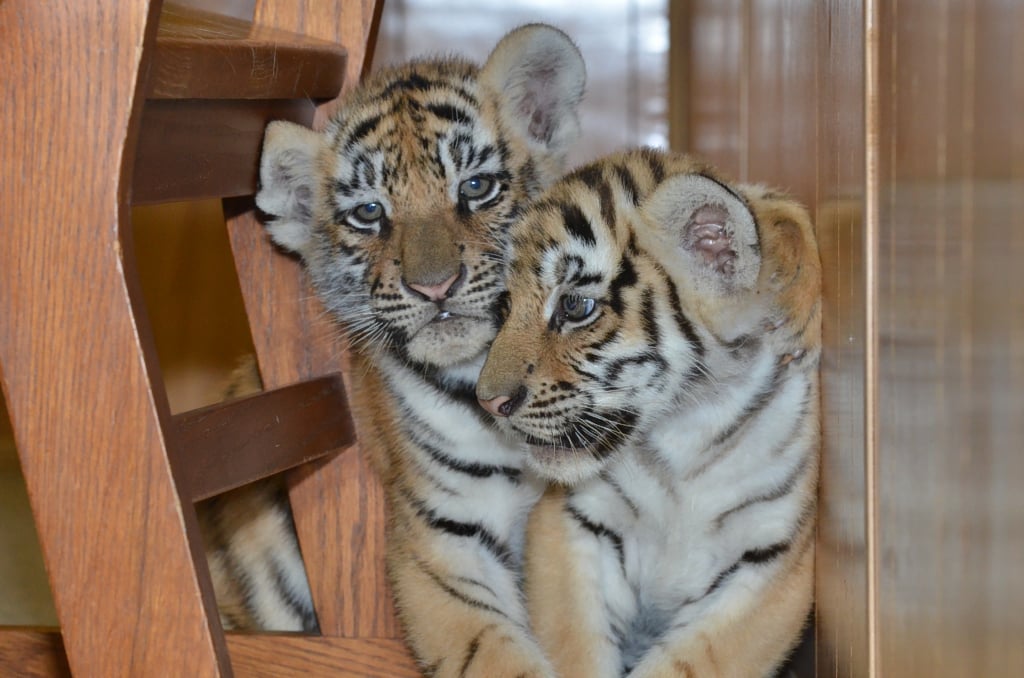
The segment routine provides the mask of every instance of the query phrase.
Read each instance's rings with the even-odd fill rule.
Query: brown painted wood
[[[61,635],[52,631],[19,628],[0,630],[0,676],[8,676],[22,678],[71,678],[71,673]]]
[[[132,183],[132,202],[136,204],[214,197],[249,195],[255,191],[259,153],[263,132],[268,121],[282,119],[308,125],[314,120],[315,101],[335,98],[344,82],[348,52],[338,43],[170,3],[163,6],[148,79],[147,96]]]
[[[141,204],[254,194],[257,181],[259,154],[265,127],[270,120],[284,120],[309,125],[315,114],[315,103],[304,99],[271,100],[267,101],[237,100],[188,99],[184,100],[148,100],[145,105],[132,182],[132,204]]]
[[[251,678],[308,678],[312,676],[328,676],[342,678],[419,678],[423,675],[411,659],[401,640],[394,639],[282,636],[260,636],[228,634],[228,646],[237,676]]]
[[[283,99],[304,98],[325,100],[336,97],[345,79],[347,52],[340,42],[314,39],[308,36],[171,3],[165,3],[161,13],[156,45],[147,88],[147,99]]]
[[[227,643],[235,676],[254,678],[308,678],[312,676],[330,676],[340,678],[419,678],[421,674],[409,656],[402,642],[396,639],[361,639],[273,634],[255,634],[227,633]],[[24,678],[68,678],[71,674],[66,662],[60,633],[46,630],[18,629],[0,634],[0,675]]]
[[[212,631],[202,602],[211,600],[209,589],[191,565],[200,548],[185,532],[195,526],[194,514],[180,507],[161,432],[170,421],[129,256],[127,186],[141,104],[140,80],[157,25],[155,7],[141,0],[44,3],[10,0],[0,3],[0,66],[5,74],[0,87],[6,105],[3,138],[0,227],[5,237],[0,253],[0,349],[3,386],[72,671],[79,676],[165,675],[172,666],[179,675],[208,676],[230,673],[224,640]]]
[[[175,415],[174,423],[178,431],[179,451],[171,456],[180,493],[197,501],[314,460],[354,443],[355,435],[340,375],[333,375]]]

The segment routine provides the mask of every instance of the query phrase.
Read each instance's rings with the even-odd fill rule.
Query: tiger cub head
[[[354,350],[385,351],[420,370],[460,369],[475,362],[476,371],[497,328],[496,312],[504,299],[502,256],[507,229],[528,202],[560,174],[565,154],[578,135],[577,111],[586,76],[579,52],[567,36],[551,27],[534,23],[505,35],[482,67],[454,58],[415,61],[377,74],[351,92],[321,132],[286,122],[271,122],[265,134],[256,204],[266,215],[272,240],[301,256],[326,307],[344,325]]]
[[[530,463],[543,477],[562,482],[575,482],[596,473],[619,448],[639,441],[656,423],[691,404],[727,397],[730,385],[743,379],[754,354],[793,369],[816,369],[820,339],[820,267],[812,226],[805,210],[790,199],[754,186],[730,185],[694,158],[644,149],[609,157],[570,173],[546,192],[511,230],[507,284],[510,297],[509,314],[491,349],[477,385],[477,397],[503,428],[529,442]]]

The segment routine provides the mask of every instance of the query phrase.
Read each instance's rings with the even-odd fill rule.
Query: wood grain
[[[185,537],[191,516],[179,506],[160,430],[169,417],[129,260],[127,187],[134,142],[133,128],[140,111],[141,57],[155,35],[156,13],[147,1],[41,3],[9,0],[0,4],[0,63],[5,73],[0,89],[6,102],[0,223],[5,238],[0,253],[0,359],[4,388],[72,672],[82,676],[160,675],[173,665],[185,676],[210,676],[229,670],[225,646],[211,632],[202,602],[210,599],[190,564],[198,546]]]
[[[146,92],[148,99],[283,99],[306,98],[313,100],[333,99],[345,81],[347,52],[341,42],[315,39],[307,35],[285,31],[252,22],[165,2],[162,9]]]
[[[5,629],[0,632],[0,676],[16,676],[20,678],[71,678],[71,671],[68,665],[61,635],[57,632],[24,628],[26,629]]]
[[[259,152],[265,127],[270,120],[284,120],[309,125],[315,114],[315,106],[311,101],[290,99],[262,101],[240,100],[189,99],[185,100],[148,100],[144,108],[141,133],[138,143],[132,181],[132,204],[137,205],[163,202],[250,195],[254,193],[257,183]]]
[[[227,643],[235,676],[257,678],[307,678],[311,676],[330,676],[340,678],[419,678],[421,673],[409,658],[402,641],[394,639],[356,639],[276,634],[255,634],[227,633]],[[20,629],[0,634],[0,675],[24,678],[69,678],[71,674],[66,662],[60,632],[33,629]]]
[[[340,375],[333,375],[183,413],[174,417],[174,424],[178,431],[179,449],[171,458],[180,493],[198,501],[317,459],[333,451],[347,447],[355,441],[355,435]]]

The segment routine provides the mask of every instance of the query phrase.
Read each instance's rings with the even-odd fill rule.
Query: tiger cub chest
[[[789,540],[807,504],[807,493],[793,490],[813,477],[808,466],[813,463],[814,419],[797,405],[806,397],[807,385],[800,376],[783,383],[770,403],[729,435],[725,435],[714,414],[699,407],[651,433],[642,444],[627,449],[598,476],[572,491],[567,507],[600,531],[580,531],[581,539],[596,539],[603,556],[594,562],[610,608],[625,617],[656,617],[659,610],[678,610],[705,600],[722,580],[753,549],[768,549]]]

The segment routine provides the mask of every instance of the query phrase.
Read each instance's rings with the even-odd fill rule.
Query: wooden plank
[[[304,678],[329,675],[340,678],[419,678],[421,674],[403,643],[397,639],[375,638],[361,639],[280,634],[257,634],[227,633],[227,642],[235,675],[251,678]],[[0,628],[0,675],[24,678],[67,678],[71,675],[65,658],[61,634],[51,630],[12,628]]]
[[[135,319],[142,306],[132,278],[131,243],[125,241],[130,214],[124,195],[134,149],[133,124],[142,108],[139,87],[143,56],[155,36],[156,12],[148,1],[115,0],[60,4],[10,0],[0,3],[0,63],[5,65],[0,91],[5,103],[4,151],[1,155],[0,227],[5,239],[0,251],[0,355],[4,389],[71,668],[76,676],[180,675],[199,676],[231,675],[225,645],[212,631],[203,603],[213,600],[192,567],[198,544],[185,535],[195,518],[179,504],[161,432],[169,417],[146,324]]]
[[[341,678],[419,678],[423,675],[418,669],[403,643],[397,639],[247,635],[228,633],[228,645],[236,675],[248,678],[308,678],[312,676],[329,676]]]
[[[340,373],[310,381],[198,409],[175,416],[180,451],[171,458],[180,493],[197,501],[314,460],[353,444],[355,436]]]
[[[21,678],[71,678],[71,673],[60,632],[23,628],[8,628],[0,627],[0,676],[17,676]]]
[[[302,98],[325,100],[337,96],[345,80],[347,52],[337,41],[318,40],[308,36],[172,3],[165,3],[161,14],[156,45],[148,81],[147,99],[283,99]]]
[[[188,100],[148,100],[145,104],[133,173],[131,202],[137,204],[251,195],[256,191],[259,155],[266,124],[272,120],[287,120],[308,126],[315,115],[315,103],[304,99],[260,101],[192,99]]]

